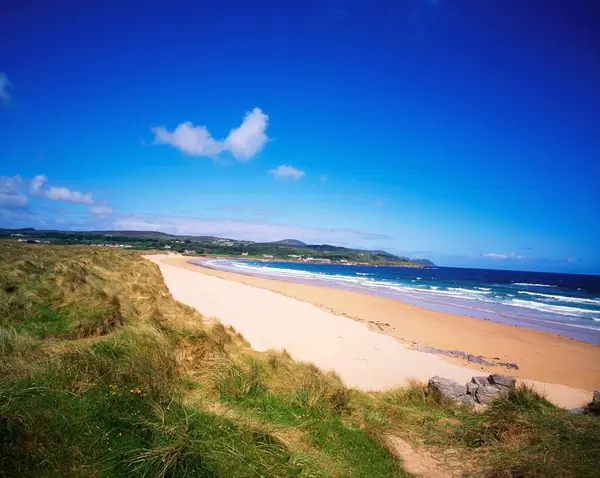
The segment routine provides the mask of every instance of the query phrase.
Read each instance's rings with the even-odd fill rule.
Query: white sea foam
[[[567,316],[581,317],[589,319],[591,314],[597,315],[598,311],[548,303],[548,300],[559,300],[576,303],[600,303],[591,299],[581,299],[522,291],[517,292],[533,297],[540,297],[540,300],[549,299],[543,302],[532,300],[511,299],[505,300],[494,295],[491,288],[479,287],[472,289],[453,287],[442,289],[438,286],[431,286],[424,284],[401,283],[389,280],[368,277],[366,272],[351,276],[336,274],[326,274],[295,269],[278,267],[270,267],[259,264],[250,264],[240,261],[229,261],[217,260],[215,261],[206,261],[206,265],[249,273],[255,273],[265,276],[277,278],[289,278],[303,280],[316,280],[337,284],[363,288],[373,291],[391,294],[401,294],[412,297],[444,303],[444,299],[463,301],[470,301],[474,303],[486,302],[507,305],[524,309],[531,309],[546,313]],[[514,297],[513,293],[505,296]],[[542,285],[546,287],[553,287],[549,285]],[[543,286],[538,283],[534,286]]]
[[[600,299],[593,299],[581,298],[566,296],[548,294],[538,293],[526,291],[519,291],[517,293],[531,296],[540,297],[558,301],[565,302],[585,304],[594,304],[600,305]]]
[[[521,286],[540,287],[557,287],[554,285],[543,284],[529,283],[514,283],[512,284]]]
[[[439,286],[415,285],[416,286],[403,285],[396,282],[375,279],[371,277],[361,277],[341,275],[332,275],[301,270],[275,267],[269,267],[259,264],[250,264],[246,262],[218,260],[214,261],[206,261],[207,265],[219,266],[231,269],[257,273],[261,275],[280,278],[284,277],[305,280],[319,280],[333,283],[353,285],[383,292],[407,294],[424,297],[443,297],[466,300],[476,300],[488,292],[469,289],[457,288],[448,288],[448,290],[439,290]]]
[[[472,294],[484,295],[488,293],[487,291],[482,291],[470,289],[459,288],[455,288],[449,287],[448,290],[459,292],[461,293]]]
[[[545,303],[517,299],[513,299],[505,304],[507,305],[531,309],[554,314],[575,316],[580,317],[589,317],[589,313],[596,313],[589,310],[566,306],[552,305]]]

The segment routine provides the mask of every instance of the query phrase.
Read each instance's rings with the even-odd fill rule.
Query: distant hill
[[[283,240],[266,243],[263,244],[276,245],[290,246],[299,247],[305,247],[308,245],[307,244],[299,240],[293,239],[285,239]]]
[[[427,259],[412,259],[412,262],[421,265],[425,267],[435,267],[435,264],[431,261]]]
[[[408,257],[400,256],[381,250],[369,250],[350,248],[328,244],[308,244],[296,239],[284,239],[279,241],[258,243],[211,236],[175,235],[157,231],[112,230],[88,231],[38,230],[31,228],[21,229],[0,229],[0,237],[23,236],[31,240],[62,244],[119,245],[143,250],[168,249],[174,251],[200,254],[239,255],[243,252],[253,256],[267,256],[287,260],[293,258],[313,256],[315,260],[328,259],[334,262],[431,267],[435,265],[427,259],[412,260]]]
[[[172,237],[172,235],[165,233],[157,231],[144,231],[122,230],[108,230],[104,231],[81,231],[81,234],[95,234],[105,236],[137,237],[144,238],[165,238]],[[73,231],[71,232],[76,234],[80,231]]]

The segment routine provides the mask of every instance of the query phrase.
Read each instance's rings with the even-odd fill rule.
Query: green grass
[[[0,242],[0,476],[134,476],[147,477],[184,476],[234,476],[369,477],[408,476],[399,457],[388,448],[388,436],[396,436],[441,459],[443,465],[473,476],[597,476],[600,453],[600,418],[591,415],[577,416],[556,408],[528,389],[520,389],[514,398],[496,402],[481,414],[434,399],[421,384],[387,392],[369,394],[346,388],[335,374],[324,374],[311,364],[294,362],[286,352],[257,353],[232,329],[205,321],[197,312],[171,299],[157,267],[134,252],[99,248],[26,245]]]

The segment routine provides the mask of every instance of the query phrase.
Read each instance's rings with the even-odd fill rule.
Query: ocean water
[[[359,291],[365,293],[393,298],[415,305],[434,310],[485,319],[547,331],[594,343],[600,343],[600,276],[440,267],[424,269],[378,266],[346,266],[342,265],[234,260],[219,259],[206,261],[201,264],[218,269],[294,282],[309,283]]]

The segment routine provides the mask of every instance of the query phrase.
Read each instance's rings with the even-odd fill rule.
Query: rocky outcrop
[[[516,379],[512,377],[499,374],[493,374],[487,377],[483,376],[473,377],[469,383],[462,385],[453,380],[436,376],[431,378],[428,383],[428,389],[430,393],[443,397],[468,406],[472,406],[476,404],[486,405],[497,399],[511,396],[515,393],[516,385]]]
[[[429,394],[430,393],[453,400],[454,401],[468,405],[472,404],[473,398],[472,396],[468,395],[465,386],[461,385],[456,381],[437,376],[430,378],[428,385]]]
[[[451,350],[439,349],[429,346],[418,346],[415,348],[419,351],[432,354],[449,356],[459,358],[469,362],[487,366],[499,366],[517,370],[519,369],[518,365],[514,363],[486,360],[481,356],[468,353],[458,350]]]
[[[592,401],[585,407],[584,412],[590,414],[599,415],[600,417],[600,391],[595,391],[593,397]]]

